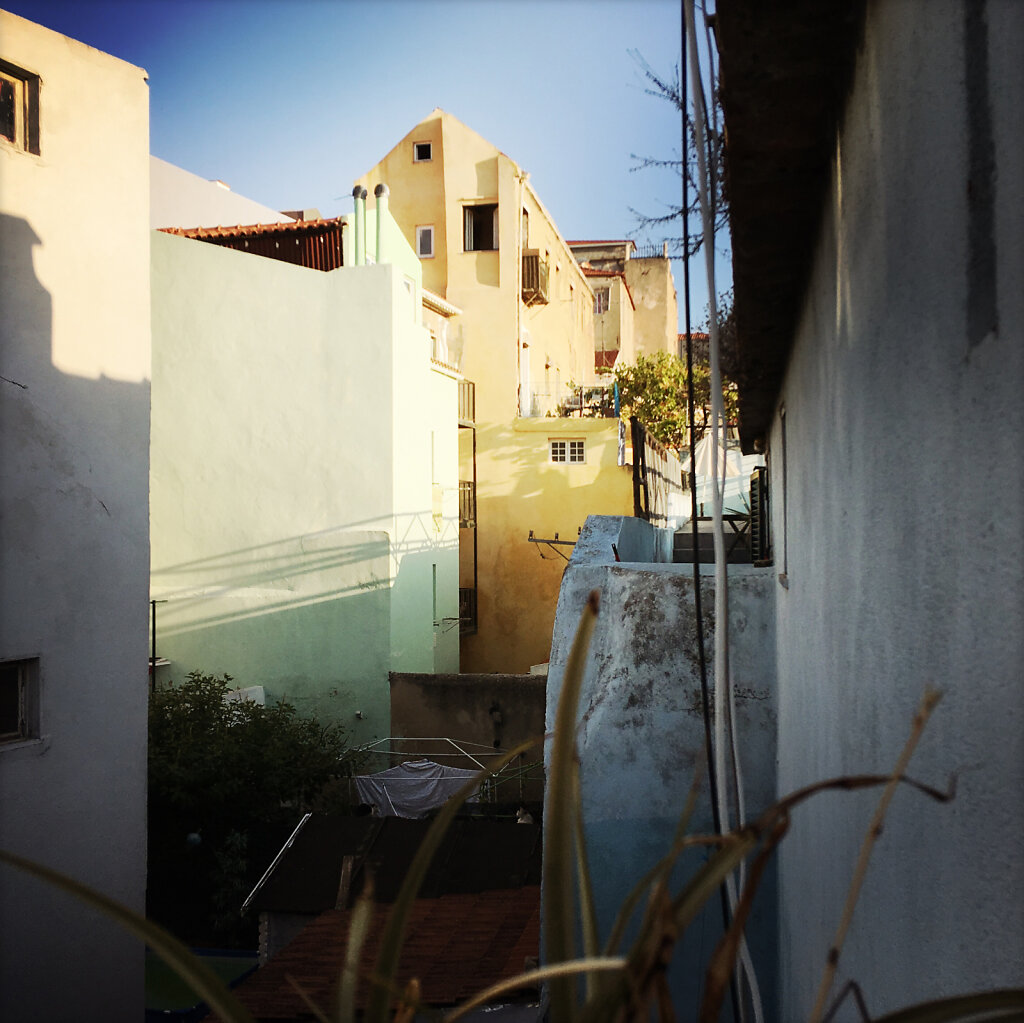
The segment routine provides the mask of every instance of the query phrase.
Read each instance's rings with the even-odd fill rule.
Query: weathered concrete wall
[[[678,313],[676,292],[670,262],[666,257],[631,258],[624,263],[626,278],[635,305],[634,322],[634,345],[637,353],[648,355],[661,351],[676,354],[678,343]]]
[[[0,742],[0,846],[56,868],[140,911],[144,910],[146,855],[146,758],[149,394],[148,92],[143,70],[17,17],[0,12],[0,58],[40,78],[39,155],[0,140],[0,641],[0,662],[38,658],[38,725],[27,740]],[[0,1016],[7,1023],[139,1020],[143,1005],[143,946],[121,928],[57,890],[6,868],[0,873]]]
[[[639,877],[667,851],[696,771],[704,760],[704,733],[691,566],[615,562],[610,549],[618,519],[590,518],[564,576],[556,619],[547,692],[547,730],[552,729],[571,642],[589,591],[600,591],[601,610],[590,651],[581,701],[578,739],[582,770],[583,803],[592,875],[600,880],[596,894],[602,934],[607,933],[619,905]],[[729,571],[733,670],[748,816],[754,814],[775,800],[775,700],[772,571],[736,565]],[[695,1005],[703,967],[719,933],[720,915],[717,901],[681,940],[670,974],[676,1005]],[[757,904],[749,933],[766,1004],[774,1004],[774,880],[769,877]],[[701,583],[710,683],[713,687],[714,579],[706,574]],[[691,830],[705,832],[713,830],[705,783]],[[645,546],[642,537],[635,536],[622,546],[635,551]],[[701,863],[698,855],[681,865],[680,873]],[[654,531],[644,524],[627,527],[630,532]],[[654,550],[653,536],[645,544]]]
[[[926,685],[945,693],[909,770],[913,776],[942,787],[953,772],[960,775],[955,803],[942,806],[908,790],[897,795],[878,843],[841,962],[841,976],[859,981],[873,1014],[944,994],[1024,983],[1024,720],[1021,441],[1024,430],[1024,254],[1020,220],[1024,202],[1024,142],[1019,119],[1024,96],[1024,6],[1015,2],[869,4],[863,50],[834,160],[832,185],[801,325],[783,389],[784,421],[777,417],[770,440],[777,572],[786,572],[788,589],[778,585],[779,787],[782,792],[830,775],[892,769]],[[782,1019],[806,1019],[876,795],[822,797],[796,815],[780,859]]]

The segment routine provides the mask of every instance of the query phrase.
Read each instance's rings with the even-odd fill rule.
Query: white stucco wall
[[[280,223],[292,222],[293,218],[234,192],[230,188],[199,176],[154,156],[150,156],[149,172],[151,185],[150,226],[155,229],[169,227],[189,228]]]
[[[0,145],[0,661],[39,657],[39,741],[0,745],[0,846],[64,871],[142,912],[145,890],[149,384],[148,94],[143,70],[0,11],[0,58],[40,77],[40,155]],[[74,900],[5,868],[0,871],[0,1018],[6,1021],[137,1021],[143,1006],[143,945]]]
[[[1021,440],[1024,435],[1024,254],[1022,248],[1024,141],[1020,120],[1024,91],[1024,6],[1012,0],[973,5],[976,19],[967,31],[967,3],[938,2],[869,4],[865,40],[836,153],[833,181],[803,316],[781,397],[786,427],[777,416],[770,440],[777,570],[788,575],[788,589],[778,585],[779,789],[783,792],[831,775],[891,770],[925,685],[945,693],[910,768],[911,775],[942,788],[957,773],[957,799],[943,806],[908,790],[898,793],[877,848],[840,965],[839,980],[857,980],[873,1014],[939,995],[1024,983],[1024,737]],[[782,1019],[807,1018],[876,794],[824,796],[795,816],[780,859]]]
[[[432,563],[447,565],[439,580],[440,600],[457,605],[457,547],[439,550],[431,513],[430,430],[424,416],[432,394],[428,336],[418,321],[417,280],[410,298],[405,275],[392,265],[344,267],[329,274],[158,232],[153,237],[154,349],[152,529],[153,541],[153,597],[167,602],[158,605],[158,654],[174,662],[160,671],[160,679],[180,678],[191,669],[230,673],[242,684],[264,684],[269,699],[288,699],[304,712],[344,723],[355,743],[383,737],[389,733],[388,671],[403,663],[428,672],[435,666]],[[454,380],[448,380],[452,394],[448,428],[455,442]]]

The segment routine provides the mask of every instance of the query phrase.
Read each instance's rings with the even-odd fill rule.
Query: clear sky
[[[635,156],[675,157],[680,149],[679,114],[668,102],[647,95],[634,50],[658,73],[670,76],[680,57],[680,4],[673,0],[263,0],[0,0],[4,8],[147,69],[150,77],[152,154],[204,177],[223,179],[237,192],[277,209],[316,207],[327,217],[350,211],[352,183],[436,106],[446,109],[504,151],[530,174],[533,185],[566,238],[625,238],[660,243],[661,235],[642,234],[630,209],[657,214],[679,198],[679,178],[671,171],[631,171]],[[703,323],[707,301],[702,258],[691,264],[694,328]],[[674,266],[682,316],[682,268]]]

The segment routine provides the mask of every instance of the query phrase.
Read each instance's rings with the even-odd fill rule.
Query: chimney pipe
[[[354,265],[364,265],[366,261],[366,242],[365,219],[366,209],[365,202],[367,195],[367,190],[359,186],[355,186],[352,193],[354,202],[355,234],[354,243]]]
[[[389,190],[387,184],[381,183],[375,187],[376,211],[376,261],[378,265],[383,263],[384,247],[383,243],[384,225],[384,217],[388,209],[388,200]]]
[[[363,223],[363,214],[360,208],[360,198],[362,191],[361,186],[354,186],[352,193],[354,208],[354,229],[353,252],[353,265],[361,265],[362,261],[361,256],[362,249]]]

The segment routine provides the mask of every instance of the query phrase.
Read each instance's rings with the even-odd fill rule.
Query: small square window
[[[421,258],[432,258],[434,255],[434,228],[432,224],[428,226],[418,226],[416,229],[416,249],[417,255]]]
[[[432,159],[432,142],[415,142],[413,146],[413,152],[414,162],[430,162]]]
[[[39,117],[38,113],[39,77],[0,60],[0,140],[28,152],[39,155]]]
[[[550,461],[554,463],[563,463],[580,464],[585,463],[585,440],[549,440]]]
[[[0,662],[0,744],[27,740],[38,737],[38,658]]]
[[[597,288],[594,293],[594,314],[601,314],[607,312],[609,307],[609,302],[610,288]]]

